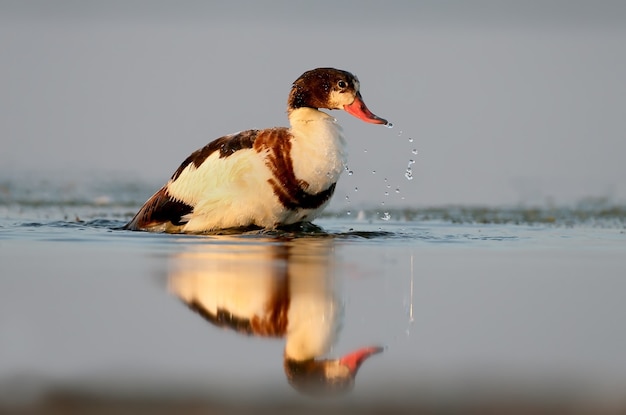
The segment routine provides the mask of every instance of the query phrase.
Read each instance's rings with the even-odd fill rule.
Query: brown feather
[[[316,209],[326,202],[333,195],[335,184],[320,192],[312,194],[305,191],[310,186],[306,181],[297,179],[294,170],[291,154],[291,142],[292,136],[287,128],[273,128],[260,131],[254,144],[254,148],[258,152],[267,151],[266,164],[274,177],[268,180],[276,196],[284,207],[290,210],[295,210],[299,208],[308,209]]]
[[[172,198],[169,194],[166,187],[163,187],[153,195],[142,207],[132,220],[125,225],[123,229],[134,230],[139,230],[151,228],[168,222],[175,226],[182,226],[187,222],[182,218],[193,211],[193,207],[185,203]]]

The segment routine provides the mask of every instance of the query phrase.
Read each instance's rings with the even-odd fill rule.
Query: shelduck
[[[131,221],[125,225],[124,229],[174,233],[199,233],[231,228],[256,227],[270,229],[314,220],[328,204],[340,176],[346,165],[346,145],[342,130],[336,119],[320,109],[341,109],[368,123],[389,125],[386,120],[375,115],[365,105],[360,92],[360,84],[356,76],[346,71],[330,68],[318,68],[306,72],[293,83],[288,100],[288,115],[290,127],[278,127],[259,130],[246,130],[219,138],[191,154],[174,173],[169,181],[145,203]]]

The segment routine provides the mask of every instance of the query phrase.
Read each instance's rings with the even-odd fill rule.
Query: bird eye
[[[338,80],[337,86],[342,89],[346,88],[347,87],[347,83],[345,81],[341,80],[339,82]]]

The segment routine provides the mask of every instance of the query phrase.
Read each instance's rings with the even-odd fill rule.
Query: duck
[[[219,245],[205,245],[171,255],[168,261],[167,290],[183,302],[188,308],[213,326],[243,335],[264,338],[284,339],[283,368],[288,384],[301,394],[320,397],[347,394],[354,388],[357,373],[364,362],[371,357],[384,351],[384,347],[374,344],[362,345],[336,357],[328,355],[339,338],[344,318],[344,306],[333,267],[334,241],[326,238],[295,238],[291,240],[264,238],[258,240],[259,244],[242,244],[232,236],[223,236]],[[251,343],[250,360],[255,355]],[[208,353],[207,359],[214,354]]]
[[[346,143],[342,129],[335,118],[320,109],[343,110],[364,122],[391,126],[389,122],[371,112],[363,101],[358,78],[348,71],[332,68],[317,68],[305,72],[293,82],[288,98],[287,113],[290,126],[246,130],[218,138],[194,152],[184,160],[165,185],[149,198],[123,229],[130,230],[175,233],[199,233],[240,228],[276,229],[281,227],[311,222],[320,215],[331,199],[338,180],[346,165]]]

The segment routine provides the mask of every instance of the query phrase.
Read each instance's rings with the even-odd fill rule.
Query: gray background
[[[342,124],[349,142],[351,176],[343,176],[334,202],[337,207],[369,205],[514,204],[574,203],[590,197],[621,203],[626,200],[626,82],[626,3],[621,1],[409,1],[283,1],[214,3],[201,1],[0,1],[0,174],[7,178],[29,174],[78,180],[87,176],[111,177],[162,184],[190,152],[217,137],[241,130],[286,124],[285,104],[290,85],[303,71],[324,65],[350,70],[359,76],[365,101],[373,112],[394,122],[394,129],[362,123],[346,114],[334,112]],[[416,179],[406,181],[404,173],[411,158]]]

